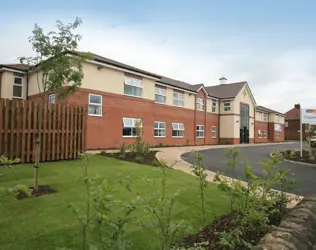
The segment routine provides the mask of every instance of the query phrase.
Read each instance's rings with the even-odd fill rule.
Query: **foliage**
[[[35,73],[39,93],[41,94],[41,109],[43,109],[45,100],[48,93],[58,93],[58,96],[63,97],[75,91],[81,84],[83,77],[84,77],[82,64],[84,60],[91,58],[90,54],[82,53],[77,53],[78,46],[81,39],[80,34],[75,34],[72,32],[81,25],[82,22],[78,17],[74,22],[66,25],[59,21],[56,22],[57,31],[50,31],[49,33],[45,34],[42,28],[36,24],[32,32],[32,36],[29,38],[29,42],[32,44],[32,48],[36,55],[33,57],[20,57],[20,62],[28,65],[30,73]],[[36,140],[36,157],[34,167],[34,190],[38,191],[38,171],[40,159],[41,141],[40,132],[39,130]],[[42,127],[43,112],[38,112],[38,128]]]
[[[125,159],[126,155],[125,155],[128,148],[126,144],[125,146],[124,142],[121,146],[120,144],[119,153],[119,158],[121,159]]]
[[[160,163],[161,173],[161,185],[160,190],[153,190],[152,195],[148,197],[145,196],[140,193],[138,198],[143,206],[143,210],[145,215],[141,222],[144,227],[154,229],[159,246],[159,249],[164,250],[169,250],[172,246],[176,239],[187,230],[191,227],[183,220],[178,221],[176,222],[172,221],[172,215],[180,190],[169,196],[166,195],[167,191],[167,186],[166,169],[165,162],[161,161]],[[147,183],[152,183],[152,181],[147,179]]]
[[[280,153],[276,153],[265,161],[260,162],[263,169],[263,176],[261,177],[255,175],[253,171],[253,167],[248,164],[244,159],[244,173],[247,184],[244,184],[242,181],[231,178],[229,181],[217,173],[214,180],[218,184],[218,188],[226,193],[229,198],[232,211],[237,211],[233,225],[233,229],[229,232],[222,232],[221,237],[221,243],[224,248],[231,249],[252,249],[252,243],[248,239],[250,234],[258,235],[262,235],[266,233],[271,229],[271,225],[278,225],[281,219],[287,212],[287,205],[290,200],[285,192],[292,189],[295,182],[294,178],[288,178],[288,171],[278,168],[279,164],[283,162],[283,157]],[[228,164],[232,170],[231,177],[238,162],[239,151],[233,148],[226,151],[229,159]],[[279,191],[272,189],[277,187]]]
[[[193,247],[185,248],[186,247],[181,247],[179,248],[180,247],[171,248],[171,250],[204,250],[206,249],[203,247],[208,245],[208,242],[203,242],[201,243],[195,243]]]
[[[195,160],[195,164],[190,166],[192,173],[198,178],[199,182],[199,189],[201,208],[201,213],[202,225],[206,224],[205,223],[206,218],[205,203],[205,187],[206,189],[208,183],[206,179],[207,177],[206,168],[204,163],[204,159],[203,155],[198,152],[194,152]]]

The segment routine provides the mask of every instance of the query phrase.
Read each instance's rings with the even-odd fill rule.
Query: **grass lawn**
[[[81,227],[76,217],[67,207],[67,203],[73,203],[83,210],[85,202],[85,185],[78,179],[82,172],[82,163],[79,159],[75,161],[66,161],[41,164],[39,171],[40,175],[40,184],[49,185],[58,191],[58,193],[30,199],[18,200],[13,197],[6,197],[0,203],[0,249],[33,249],[56,249],[64,247],[71,249],[81,249]],[[154,180],[156,190],[160,187],[161,170],[154,167],[127,162],[95,155],[89,157],[89,176],[100,175],[99,182],[106,178],[109,184],[116,188],[120,188],[115,198],[125,203],[136,197],[137,191],[147,192],[149,195],[152,191],[148,187],[143,178],[146,177]],[[194,177],[180,171],[169,169],[167,173],[167,187],[170,194],[180,189],[182,190],[174,209],[173,219],[177,220],[184,219],[192,225],[192,232],[198,231],[201,226],[197,214],[199,213],[198,184]],[[33,180],[33,164],[15,165],[13,169],[5,169],[0,166],[0,170],[4,175],[0,180],[0,186],[12,187],[16,184],[21,184],[32,186]],[[132,223],[127,226],[127,237],[132,243],[132,249],[142,250],[157,249],[156,240],[152,231]],[[208,214],[208,223],[216,215],[222,215],[228,211],[228,204],[224,195],[218,191],[214,184],[209,184],[206,195]],[[132,192],[125,191],[119,184],[119,175],[120,171],[128,171],[133,179]],[[143,212],[139,211],[136,215],[141,216]]]

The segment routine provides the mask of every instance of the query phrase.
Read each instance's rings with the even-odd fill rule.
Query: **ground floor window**
[[[123,137],[136,137],[138,132],[137,129],[138,127],[139,129],[139,135],[143,134],[142,133],[142,120],[137,118],[123,118],[123,133],[122,131]]]
[[[199,138],[204,138],[204,125],[197,125],[196,128],[196,137]]]
[[[276,138],[279,138],[280,136],[280,131],[276,131]]]
[[[184,137],[184,127],[183,123],[172,123],[172,137]]]
[[[262,138],[262,131],[260,130],[258,130],[258,138]]]
[[[212,126],[212,138],[216,138],[216,126]]]
[[[165,131],[166,125],[165,127],[165,122],[163,122],[155,121],[154,124],[154,137],[164,137],[166,136]]]
[[[102,116],[102,97],[101,95],[89,94],[89,103],[88,114],[91,116]]]
[[[50,104],[55,104],[56,102],[56,94],[51,94],[48,96],[48,100]]]
[[[263,131],[263,138],[267,138],[267,131]]]

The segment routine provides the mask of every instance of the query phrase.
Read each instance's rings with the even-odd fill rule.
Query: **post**
[[[303,155],[303,136],[302,121],[302,109],[300,109],[300,156],[302,159]]]

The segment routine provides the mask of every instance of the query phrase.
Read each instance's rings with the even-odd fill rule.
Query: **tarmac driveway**
[[[240,156],[239,160],[240,162],[236,168],[235,174],[234,178],[239,178],[244,179],[243,168],[242,163],[245,156],[248,161],[248,163],[254,167],[254,173],[257,175],[262,175],[262,167],[259,162],[269,157],[270,153],[280,150],[289,149],[299,149],[299,143],[291,143],[289,144],[284,144],[248,147],[240,147]],[[288,169],[290,173],[295,177],[298,182],[296,186],[295,190],[299,195],[306,196],[316,195],[316,167],[300,165],[287,162],[284,162],[281,167]],[[206,149],[199,152],[204,155],[205,163],[208,170],[215,172],[219,171],[226,175],[231,177],[230,173],[226,172],[227,167],[226,163],[228,159],[225,154],[225,149]],[[181,156],[183,160],[192,164],[195,162],[194,156],[190,153],[186,153]]]

